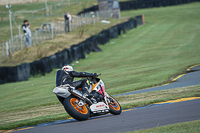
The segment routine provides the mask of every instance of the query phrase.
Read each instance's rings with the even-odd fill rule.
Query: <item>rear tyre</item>
[[[71,95],[71,96],[68,97],[63,101],[63,105],[68,114],[74,118],[75,119],[80,121],[87,120],[89,117],[90,116],[90,112],[87,106],[85,105],[81,106],[81,108],[78,104],[79,100],[80,99],[76,97]]]
[[[117,115],[121,114],[121,110],[122,112],[121,107],[117,100],[115,99],[111,96],[110,97],[109,100],[110,98],[110,103],[108,104],[110,108],[110,113],[116,115]]]
[[[60,96],[56,95],[59,101],[63,104],[63,101],[66,99]]]

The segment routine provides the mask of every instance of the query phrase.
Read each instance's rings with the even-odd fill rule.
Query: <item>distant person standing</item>
[[[29,47],[31,46],[31,42],[32,42],[31,36],[32,36],[30,28],[30,24],[27,24],[26,31],[26,35],[27,33],[26,38],[26,46]]]
[[[26,33],[27,24],[29,24],[28,20],[24,20],[23,23],[22,28],[24,32],[25,35]]]
[[[65,22],[65,32],[70,32],[70,28],[71,16],[69,12],[66,12],[65,16],[64,14]]]
[[[24,22],[22,26],[22,28],[24,32],[24,39],[26,47],[30,47],[29,42],[29,38],[27,34],[27,25],[29,24],[28,20],[24,20]]]

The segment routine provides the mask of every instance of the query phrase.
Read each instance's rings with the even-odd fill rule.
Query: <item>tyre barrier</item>
[[[134,0],[130,1],[125,1],[119,2],[120,10],[122,11],[131,10],[135,10],[145,8],[162,7],[177,5],[190,3],[193,2],[199,2],[200,0]],[[91,7],[90,7],[86,9],[85,9],[77,14],[77,15],[84,14],[84,13],[98,11],[98,6],[96,5]]]
[[[39,60],[31,62],[32,63],[25,63],[12,67],[0,67],[0,84],[2,84],[12,82],[25,81],[29,79],[31,75],[35,75],[40,74],[45,75],[45,73],[48,73],[52,71],[52,69],[57,68],[61,68],[63,65],[72,63],[73,61],[77,61],[80,59],[84,59],[86,54],[88,54],[91,52],[98,52],[103,51],[97,46],[99,45],[103,45],[109,42],[110,40],[111,39],[118,38],[118,36],[127,31],[137,27],[139,21],[140,23],[142,18],[137,16],[137,18],[131,19],[123,23],[117,25],[105,30],[101,31],[99,34],[91,36],[91,37],[80,43],[75,45],[73,45],[68,49],[64,49],[63,51],[55,53],[55,54],[48,57],[45,57]]]

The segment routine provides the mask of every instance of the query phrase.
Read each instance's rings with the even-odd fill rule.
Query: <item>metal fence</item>
[[[38,3],[47,1],[45,0],[8,0],[10,1],[6,0],[0,0],[0,5],[13,4],[20,4],[24,3],[22,4],[27,3],[34,3],[38,2]],[[70,3],[84,1],[92,1],[90,0],[63,0],[61,1],[64,2],[62,1]],[[49,4],[49,1],[54,2],[60,1],[59,2],[62,0],[60,0],[48,0],[48,2]]]
[[[43,42],[43,41],[55,38],[56,35],[58,34],[62,34],[66,33],[65,27],[66,25],[64,21],[63,22],[49,23],[45,24],[48,25],[46,28],[42,27],[42,26],[36,30],[32,32],[31,41],[32,39],[31,46],[36,46]],[[72,17],[72,19],[69,25],[69,31],[72,31],[86,24],[94,24],[97,22],[98,22],[103,19],[108,19],[112,17],[112,15],[111,11],[104,11],[100,12],[98,11],[96,12],[92,12],[81,14],[78,16],[76,16]],[[26,48],[24,35],[20,34],[13,37],[13,44],[11,39],[7,41],[4,44],[0,44],[1,51],[0,52],[1,53],[0,57],[3,58],[7,57],[12,54],[22,49]],[[20,29],[20,25],[19,28],[17,29]]]
[[[59,15],[59,17],[63,9],[67,9],[65,8],[73,4],[75,5],[76,4],[80,4],[80,0],[73,0],[74,1],[67,0],[63,0],[65,1],[52,2],[48,2],[48,3],[47,7],[42,8],[40,9],[29,11],[15,11],[13,14],[14,18],[18,16],[21,16],[21,14],[27,14],[32,17],[36,17],[49,16],[55,16]],[[91,0],[81,0],[83,2],[89,2],[93,0]]]

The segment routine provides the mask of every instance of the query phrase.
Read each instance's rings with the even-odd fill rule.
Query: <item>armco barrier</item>
[[[193,2],[197,2],[200,1],[200,0],[132,0],[130,1],[125,1],[119,2],[120,9],[121,11],[130,10],[135,10],[145,8],[162,7],[177,5],[189,3]],[[77,14],[78,15],[82,14],[83,13],[91,12],[96,11],[98,10],[98,6],[96,5],[94,6],[93,6],[89,8],[85,9]]]
[[[96,52],[103,51],[97,46],[99,45],[103,45],[107,43],[110,39],[117,38],[120,34],[124,33],[128,30],[130,30],[137,27],[138,24],[141,24],[142,20],[142,16],[137,16],[136,19],[130,19],[129,21],[119,24],[108,29],[102,31],[97,35],[92,36],[79,44],[73,45],[69,49],[65,49],[62,51],[48,57],[43,58],[37,61],[36,61],[29,63],[24,63],[20,65],[12,67],[0,67],[0,84],[2,84],[12,82],[24,81],[29,79],[31,75],[41,74],[44,75],[47,73],[51,72],[53,68],[60,68],[65,64],[69,64],[80,59],[84,59],[85,58],[85,54],[88,54],[93,51]]]

